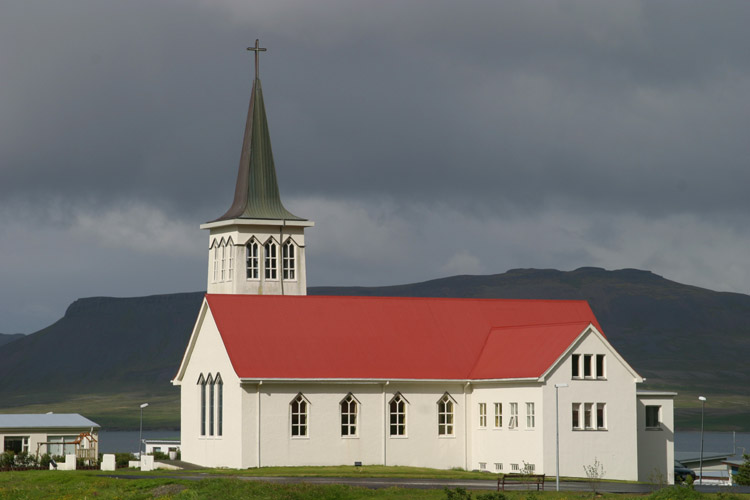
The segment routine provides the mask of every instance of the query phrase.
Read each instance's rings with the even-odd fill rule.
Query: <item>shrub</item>
[[[8,450],[0,455],[0,467],[5,469],[13,467],[15,462],[15,454],[12,450]]]
[[[647,497],[650,500],[699,500],[704,498],[702,494],[693,489],[680,486],[671,486],[673,487],[663,488],[656,491]]]
[[[744,454],[743,456],[744,462],[739,468],[737,473],[733,478],[735,483],[739,485],[750,485],[750,455]]]
[[[47,453],[44,453],[39,459],[39,466],[45,469],[48,469],[52,460],[52,456]]]
[[[160,451],[154,451],[153,454],[155,460],[168,460],[169,458],[168,454],[165,453]]]
[[[136,460],[135,454],[127,453],[115,453],[116,468],[124,468],[128,467],[130,460]]]

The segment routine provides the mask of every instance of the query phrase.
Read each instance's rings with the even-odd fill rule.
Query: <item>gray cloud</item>
[[[196,225],[223,213],[231,200],[250,85],[251,57],[243,50],[258,36],[269,51],[262,56],[261,71],[282,194],[291,210],[317,220],[309,244],[310,284],[388,284],[459,272],[501,272],[511,267],[643,267],[682,281],[718,289],[749,292],[746,259],[750,145],[745,136],[750,122],[747,2],[724,2],[720,9],[702,2],[455,2],[215,1],[48,2],[11,0],[3,4],[0,21],[0,210],[8,223],[0,230],[1,331],[32,330],[58,317],[67,303],[82,295],[125,295],[201,289],[205,281],[204,238]]]

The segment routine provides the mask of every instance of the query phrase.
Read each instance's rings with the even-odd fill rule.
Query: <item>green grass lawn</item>
[[[27,471],[23,472],[0,472],[0,497],[4,500],[35,500],[56,499],[95,500],[124,499],[243,500],[265,499],[292,500],[357,500],[361,499],[428,500],[449,500],[449,495],[443,490],[428,490],[393,488],[375,490],[341,485],[310,485],[306,484],[280,485],[229,478],[213,478],[197,481],[152,477],[137,480],[108,477],[102,473],[86,471]],[[685,488],[661,490],[649,496],[640,496],[609,494],[597,495],[597,499],[626,500],[632,498],[658,500],[750,500],[750,495],[742,495],[729,492],[716,495],[704,495]],[[511,500],[584,500],[593,498],[592,493],[578,492],[560,492],[512,491],[500,496],[484,497]],[[453,496],[462,500],[480,500],[489,493],[472,491],[469,496]]]

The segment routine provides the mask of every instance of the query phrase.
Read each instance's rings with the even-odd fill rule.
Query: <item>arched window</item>
[[[454,435],[454,403],[451,397],[447,393],[438,401],[438,435]]]
[[[282,252],[282,258],[283,280],[296,280],[296,273],[295,246],[292,240],[290,239],[283,245]]]
[[[391,400],[389,404],[390,430],[390,436],[406,436],[406,401],[400,393],[397,393]]]
[[[214,241],[213,253],[212,251],[213,259],[213,282],[217,282],[218,278],[218,264],[219,260],[218,253],[219,252],[218,248],[218,244]]]
[[[291,422],[291,437],[304,437],[308,435],[308,402],[301,393],[294,398],[290,404]]]
[[[227,246],[226,250],[228,258],[228,265],[227,280],[233,280],[234,266],[234,245],[231,238],[227,242],[226,246]]]
[[[215,381],[217,388],[217,404],[216,402],[217,410],[217,431],[216,436],[223,436],[223,382],[219,373],[217,373]]]
[[[277,280],[277,244],[273,240],[269,240],[264,246],[265,262],[264,261],[265,275],[265,279],[273,280]]]
[[[222,242],[220,246],[221,260],[221,280],[222,282],[226,280],[226,248],[224,242]]]
[[[199,377],[198,382],[200,393],[201,404],[200,413],[200,435],[205,437],[206,433],[206,381],[203,376],[203,373]]]
[[[246,246],[246,275],[247,279],[259,279],[259,243],[253,239]]]
[[[206,383],[209,387],[208,404],[209,405],[208,410],[208,435],[213,436],[214,434],[214,422],[215,398],[214,381],[211,375],[209,375]]]
[[[341,435],[351,437],[357,435],[357,425],[358,403],[351,393],[340,402],[341,424]]]

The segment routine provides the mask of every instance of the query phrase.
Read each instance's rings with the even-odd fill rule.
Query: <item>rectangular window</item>
[[[661,406],[651,405],[645,407],[646,413],[646,429],[660,429],[661,427],[660,414],[661,410]]]
[[[511,471],[516,472],[520,472],[520,468],[519,464],[515,463],[511,463]]]
[[[593,409],[593,403],[584,403],[584,427],[587,429],[592,429],[593,427],[592,413]]]
[[[218,264],[219,260],[218,253],[218,247],[214,247],[213,256],[213,282],[217,282],[218,278]]]
[[[479,403],[479,427],[484,428],[487,426],[487,412],[486,403]]]
[[[526,417],[527,419],[526,423],[526,427],[530,429],[535,427],[535,403],[531,402],[526,402]]]
[[[501,471],[503,470],[502,463],[495,463],[495,470],[497,471]]]
[[[605,403],[597,403],[597,413],[596,420],[597,418],[596,425],[597,429],[606,429],[606,422]]]
[[[502,403],[494,403],[494,424],[495,428],[502,428]]]
[[[29,451],[29,436],[6,436],[4,439],[4,451],[12,451],[16,454]]]
[[[602,354],[596,354],[596,378],[605,378],[605,356]]]
[[[572,403],[572,429],[581,429],[580,411],[581,403]]]
[[[78,436],[70,436],[48,436],[47,441],[51,443],[47,445],[47,452],[51,455],[58,455],[62,456],[75,453],[75,446],[74,442]]]
[[[584,377],[591,377],[592,375],[592,355],[588,354],[586,354],[583,358]]]
[[[571,358],[572,370],[572,378],[579,378],[580,376],[580,354],[573,354]]]
[[[479,469],[481,470],[485,470],[487,469],[487,465],[486,462],[479,462]]]
[[[389,405],[390,423],[390,436],[405,436],[406,424],[405,401],[401,395],[397,394],[391,401]]]
[[[518,403],[510,403],[510,418],[507,426],[511,429],[518,427]]]

